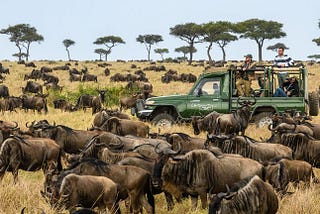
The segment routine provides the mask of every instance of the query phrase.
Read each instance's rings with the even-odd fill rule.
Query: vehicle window
[[[211,79],[207,80],[201,85],[200,86],[198,90],[195,91],[199,91],[200,88],[202,92],[202,95],[220,95],[220,89],[221,85],[220,84],[221,80],[219,79]]]

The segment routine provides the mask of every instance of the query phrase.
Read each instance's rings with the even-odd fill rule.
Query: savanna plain
[[[49,214],[58,213],[51,208],[41,196],[40,191],[43,187],[44,177],[42,171],[34,172],[26,172],[19,170],[19,182],[15,185],[11,174],[7,172],[0,184],[0,214],[14,214],[19,213],[23,207],[27,207],[27,213],[40,213],[39,207]],[[21,130],[26,130],[25,124],[32,121],[46,119],[51,123],[62,124],[75,129],[81,129],[85,130],[91,127],[94,116],[89,109],[85,112],[81,110],[74,112],[63,112],[53,108],[53,96],[49,94],[48,101],[49,110],[48,114],[41,113],[27,112],[20,110],[16,112],[5,112],[0,114],[0,120],[9,121],[17,121]],[[309,188],[297,187],[290,187],[290,191],[294,193],[281,199],[278,213],[285,214],[320,213],[320,184],[312,184]],[[105,68],[99,67],[98,62],[90,61],[84,61],[77,64],[71,61],[71,66],[80,70],[86,66],[89,72],[98,76],[98,83],[88,82],[82,83],[69,81],[69,71],[55,70],[52,74],[60,78],[59,85],[64,86],[62,92],[65,98],[69,93],[79,90],[79,87],[86,87],[103,89],[107,89],[111,87],[124,87],[127,83],[118,83],[110,82],[110,76],[106,77],[103,72]],[[153,95],[159,96],[163,95],[188,93],[193,83],[172,82],[168,84],[161,83],[161,76],[165,72],[144,71],[153,86]],[[25,86],[24,75],[31,72],[33,69],[16,63],[18,62],[2,61],[3,67],[10,69],[10,75],[7,75],[6,79],[3,84],[9,87],[10,94],[14,96],[18,96],[22,94],[21,87]],[[166,203],[163,195],[156,195],[156,213],[207,213],[209,210],[201,210],[200,208],[196,211],[191,211],[190,200],[186,200],[179,204],[177,203],[172,211],[168,212],[166,208]],[[150,62],[107,62],[111,65],[109,67],[112,75],[118,72],[123,74],[132,73],[137,70],[150,66]],[[161,63],[167,70],[171,69],[175,70],[179,73],[192,73],[199,76],[205,68],[202,66],[190,66],[184,63]],[[306,66],[309,72],[309,92],[317,90],[320,84],[320,64]],[[267,139],[270,135],[270,131],[265,127],[258,128],[253,124],[247,128],[246,134],[251,137],[258,140],[263,139]],[[169,130],[161,130],[161,133],[170,132],[182,132],[194,136],[192,127],[188,124],[175,125]],[[43,66],[52,67],[66,64],[66,62],[61,61],[36,61],[37,69]],[[313,122],[320,123],[320,116],[313,118]],[[151,128],[151,132],[158,132],[157,128],[149,124]],[[315,173],[320,179],[320,170],[315,168]],[[132,69],[132,64],[136,64],[137,68]],[[114,109],[119,108],[119,106],[110,106]],[[216,72],[223,68],[215,68]],[[126,110],[126,114],[130,114],[130,110]],[[138,119],[131,116],[134,121]],[[204,134],[199,136],[205,138]],[[123,201],[120,206],[123,208]],[[38,82],[43,83],[40,79]]]

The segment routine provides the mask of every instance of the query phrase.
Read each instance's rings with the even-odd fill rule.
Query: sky
[[[67,54],[62,42],[65,38],[77,42],[70,48],[71,58],[75,60],[94,60],[100,58],[93,50],[104,47],[92,44],[97,38],[112,35],[120,37],[126,42],[113,48],[108,58],[111,62],[118,59],[127,60],[142,60],[147,58],[147,52],[144,45],[135,41],[139,35],[150,34],[161,35],[164,41],[158,43],[152,48],[169,48],[169,53],[164,55],[165,58],[169,57],[173,58],[183,56],[173,50],[178,47],[187,45],[187,43],[174,36],[170,35],[170,27],[191,22],[201,24],[213,21],[229,21],[234,23],[254,18],[270,21],[275,21],[283,24],[282,30],[288,35],[284,38],[269,40],[265,40],[263,48],[263,60],[272,60],[277,53],[265,49],[269,46],[279,42],[283,43],[290,49],[285,52],[295,60],[308,60],[307,56],[320,53],[320,46],[316,46],[312,39],[320,37],[320,30],[318,26],[320,19],[320,0],[295,1],[282,0],[240,0],[157,0],[54,0],[50,1],[38,0],[1,0],[0,9],[1,13],[0,24],[0,30],[14,25],[24,23],[36,28],[38,33],[45,38],[41,43],[32,43],[30,50],[30,60],[67,60]],[[226,60],[242,60],[244,55],[251,53],[254,59],[258,59],[258,47],[255,41],[247,39],[241,39],[230,43],[226,47]],[[11,55],[18,52],[14,44],[10,42],[7,35],[0,34],[0,60],[17,60]],[[196,44],[197,51],[194,55],[195,60],[207,59],[206,50],[207,44]],[[214,46],[211,53],[214,60],[221,60],[223,55],[219,46]],[[151,60],[159,60],[161,56],[151,51]]]

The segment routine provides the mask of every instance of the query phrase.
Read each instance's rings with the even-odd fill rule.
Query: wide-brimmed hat
[[[249,58],[253,58],[252,54],[248,54],[243,57]]]

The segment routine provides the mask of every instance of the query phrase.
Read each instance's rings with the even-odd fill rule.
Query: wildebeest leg
[[[196,210],[197,206],[198,199],[198,195],[191,195],[191,198],[192,210]]]
[[[167,192],[164,192],[166,201],[167,203],[167,207],[168,211],[172,210],[174,207],[174,203],[173,198],[171,194]]]
[[[205,192],[203,193],[201,193],[200,196],[202,207],[202,209],[206,209],[207,207],[207,193]]]
[[[139,199],[140,203],[141,205],[142,203],[142,206],[146,209],[147,213],[152,214],[154,213],[153,210],[152,206],[149,204],[147,200],[145,195],[140,195]]]

